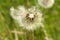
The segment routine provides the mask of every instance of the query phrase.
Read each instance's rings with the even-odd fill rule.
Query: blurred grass
[[[21,28],[17,25],[19,24],[15,24],[17,23],[11,18],[10,13],[10,7],[15,6],[13,7],[17,7],[19,5],[25,5],[26,7],[26,0],[0,0],[0,35],[3,39],[0,38],[0,40],[14,40],[14,34],[11,33],[11,31],[15,28],[19,31],[21,31]],[[45,9],[39,6],[41,11],[43,12],[44,16],[44,21],[45,27],[47,31],[48,36],[54,39],[55,40],[60,40],[60,0],[55,0],[55,4],[53,5],[54,6],[48,9]],[[39,29],[38,29],[34,31],[35,39],[36,40],[44,40],[44,34],[41,28]],[[30,0],[31,6],[35,5],[37,3],[34,3],[34,0]],[[19,39],[22,40],[22,39],[19,35]],[[29,35],[29,34],[28,33],[28,35]]]

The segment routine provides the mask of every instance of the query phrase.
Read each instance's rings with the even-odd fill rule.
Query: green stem
[[[45,40],[49,40],[48,37],[46,30],[44,27],[44,26],[43,24],[42,29],[45,35]]]
[[[29,39],[27,40],[34,40],[34,31],[29,31],[28,34],[27,38]]]
[[[30,0],[26,0],[26,5],[28,9],[30,6]]]
[[[31,36],[31,40],[34,40],[34,31],[31,31],[31,35],[29,36]]]

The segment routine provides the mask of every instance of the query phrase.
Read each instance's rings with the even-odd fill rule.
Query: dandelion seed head
[[[32,8],[25,9],[25,7],[19,6],[17,10],[16,8],[13,12],[14,13],[10,13],[14,15],[11,16],[18,21],[19,26],[23,28],[23,29],[32,30],[33,30],[41,26],[42,22],[43,18],[42,20],[43,16],[42,18],[42,14],[38,9],[37,10],[35,6],[31,7]],[[15,13],[17,16],[14,16]],[[15,12],[15,10],[16,10],[16,11]],[[18,19],[17,20],[17,18],[18,18]]]
[[[54,2],[54,0],[38,0],[39,5],[45,8],[49,8],[53,6]]]

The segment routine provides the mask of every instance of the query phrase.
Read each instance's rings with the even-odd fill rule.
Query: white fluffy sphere
[[[42,21],[43,19],[42,14],[38,9],[37,10],[35,6],[32,7],[27,9],[25,7],[21,6],[19,6],[18,9],[10,8],[11,16],[12,18],[18,21],[19,26],[23,28],[24,29],[29,30],[33,30],[41,26],[42,26]],[[16,15],[15,16],[15,14],[16,14]],[[27,15],[28,14],[30,15]],[[32,19],[32,20],[31,21],[31,19]]]
[[[54,0],[38,0],[39,5],[45,8],[49,8],[53,6],[54,2]]]

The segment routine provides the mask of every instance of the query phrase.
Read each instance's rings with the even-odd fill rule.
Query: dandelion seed
[[[49,8],[53,6],[54,2],[54,0],[38,0],[39,5],[45,8]]]
[[[18,9],[14,9],[14,11],[11,10],[11,14],[14,14],[10,16],[13,16],[11,17],[18,21],[18,23],[20,26],[21,27],[24,29],[31,30],[33,30],[41,26],[42,20],[43,20],[42,15],[42,13],[34,6],[30,8],[26,9],[24,7],[20,6],[19,5]],[[14,16],[15,13],[17,16]],[[15,12],[15,10],[16,10],[16,11]]]

